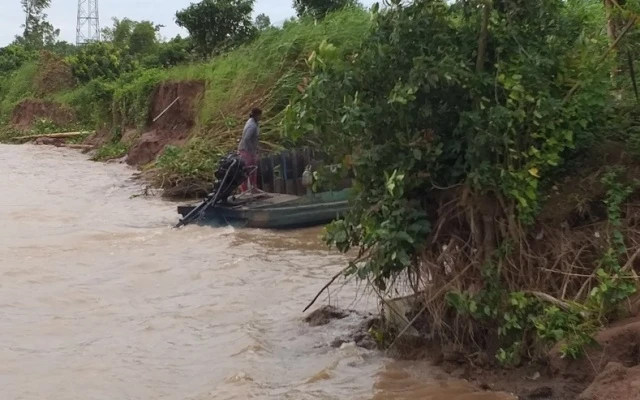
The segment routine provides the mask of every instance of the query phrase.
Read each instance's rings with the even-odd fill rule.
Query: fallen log
[[[26,140],[42,138],[65,138],[81,136],[93,133],[89,131],[83,131],[81,132],[70,132],[60,133],[46,134],[30,135],[13,137],[12,140]]]

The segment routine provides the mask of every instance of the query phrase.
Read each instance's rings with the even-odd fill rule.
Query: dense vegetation
[[[254,2],[250,0],[205,0],[177,13],[177,22],[189,31],[190,37],[159,40],[159,27],[148,21],[116,20],[104,33],[105,41],[78,48],[52,40],[41,9],[32,24],[44,33],[29,31],[0,52],[0,119],[7,121],[16,105],[27,97],[53,101],[75,111],[80,126],[111,131],[111,139],[98,153],[98,159],[124,155],[130,144],[121,140],[123,131],[134,126],[142,130],[148,122],[151,92],[163,81],[204,81],[207,85],[193,134],[183,147],[168,147],[150,166],[154,180],[169,188],[208,182],[217,154],[234,146],[248,107],[259,104],[265,111],[265,147],[312,145],[325,150],[335,162],[355,172],[351,215],[327,227],[327,243],[344,252],[355,248],[360,254],[343,272],[367,281],[378,294],[392,295],[402,286],[425,295],[416,318],[426,319],[430,332],[465,346],[487,347],[489,343],[500,343],[495,356],[504,365],[539,354],[559,341],[566,356],[579,356],[597,328],[623,315],[623,306],[637,291],[636,249],[640,244],[640,231],[635,216],[638,206],[634,174],[639,171],[640,125],[635,67],[640,52],[638,23],[639,1],[561,0],[440,0],[390,1],[388,6],[367,11],[350,1],[295,0],[300,17],[276,29],[263,14],[253,23],[249,18]]]
[[[268,118],[262,123],[266,150],[283,142],[277,128],[283,111],[303,80],[306,71],[303,66],[308,55],[324,40],[330,40],[347,53],[359,45],[370,23],[370,15],[362,9],[350,9],[321,19],[303,16],[298,19],[288,21],[281,27],[273,27],[266,15],[259,15],[252,26],[249,19],[254,1],[202,1],[177,12],[176,20],[190,32],[190,37],[161,40],[158,34],[160,27],[149,21],[114,20],[112,26],[102,30],[103,42],[65,49],[64,53],[57,51],[58,44],[26,47],[16,42],[0,50],[0,120],[8,121],[17,104],[27,98],[40,98],[54,101],[74,110],[83,128],[112,131],[112,141],[99,154],[114,158],[125,153],[131,143],[120,143],[123,132],[132,127],[143,131],[148,121],[152,91],[162,82],[205,81],[208,88],[199,103],[198,118],[192,139],[184,147],[169,147],[151,168],[155,171],[153,178],[167,188],[191,188],[208,184],[217,154],[234,146],[249,108],[260,104]],[[52,65],[69,72],[52,76],[53,80],[72,74],[72,84],[57,85],[53,90],[39,91],[36,86],[44,70],[50,70]],[[223,17],[228,23],[224,28],[209,22]],[[18,133],[5,129],[5,135]]]
[[[342,58],[329,42],[320,47],[308,63],[313,79],[287,110],[284,124],[288,138],[297,143],[310,141],[331,151],[337,161],[354,167],[356,188],[351,215],[329,226],[326,241],[345,253],[355,247],[359,255],[343,273],[367,280],[376,291],[390,295],[404,285],[424,293],[421,310],[414,318],[426,320],[430,332],[448,341],[485,348],[491,343],[501,345],[496,357],[504,364],[516,363],[561,341],[563,355],[578,357],[598,327],[621,316],[622,309],[638,287],[635,257],[639,239],[634,211],[636,164],[622,156],[626,143],[638,143],[634,64],[637,52],[637,2],[618,3],[583,0],[525,0],[459,1],[422,0],[403,5],[397,0],[387,9],[375,9],[371,32],[353,57]],[[590,182],[586,192],[578,183],[582,180]]]

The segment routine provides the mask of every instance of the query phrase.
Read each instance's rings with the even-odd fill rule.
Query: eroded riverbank
[[[475,393],[475,389],[429,367],[390,361],[377,352],[347,344],[335,349],[329,343],[359,322],[348,319],[318,327],[305,325],[301,311],[318,288],[343,265],[343,258],[323,248],[316,229],[280,233],[191,226],[179,231],[169,229],[177,218],[174,205],[155,198],[135,197],[141,189],[130,179],[134,171],[122,165],[93,163],[75,151],[44,146],[0,146],[0,238],[0,309],[0,383],[5,399],[237,399],[256,398],[295,399],[418,399],[428,394],[432,399],[501,399],[506,397],[488,393]],[[356,285],[347,285],[331,295],[333,305],[375,311],[375,300],[362,295]]]

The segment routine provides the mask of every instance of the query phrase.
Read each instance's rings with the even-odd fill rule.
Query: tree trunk
[[[616,27],[615,20],[613,17],[613,9],[614,5],[611,0],[604,0],[604,4],[606,12],[607,24],[607,34],[612,45],[616,43]],[[612,68],[611,73],[611,77],[612,85],[614,89],[616,88],[617,66],[617,61]]]
[[[488,28],[491,10],[492,8],[492,0],[486,0],[484,3],[482,20],[478,42],[478,49],[476,67],[477,72],[484,72],[484,65],[486,61],[486,50],[488,34]]]
[[[488,194],[474,197],[474,202],[478,205],[478,209],[481,217],[477,221],[477,227],[482,233],[482,241],[480,250],[484,262],[488,261],[492,256],[496,247],[495,228],[495,203]],[[483,8],[482,17],[478,42],[478,48],[476,66],[476,71],[481,74],[484,70],[487,56],[486,54],[490,16],[493,5],[492,0],[485,0]],[[480,106],[479,99],[476,99],[474,106],[477,110]]]

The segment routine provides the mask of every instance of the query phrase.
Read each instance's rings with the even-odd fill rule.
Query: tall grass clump
[[[49,99],[72,107],[76,112],[80,124],[87,128],[93,129],[103,125],[111,125],[113,121],[112,105],[116,84],[102,79],[96,79],[85,85],[79,86],[73,89],[54,94]]]
[[[9,74],[4,77],[0,77],[0,120],[8,120],[15,105],[25,98],[31,97],[34,93],[34,79],[37,73],[38,67],[36,62],[27,62],[15,71]]]
[[[309,72],[307,60],[316,48],[324,41],[332,43],[338,50],[341,57],[346,58],[356,50],[366,35],[370,26],[371,15],[362,9],[346,9],[329,15],[320,22],[309,19],[288,23],[282,28],[272,28],[264,32],[254,41],[238,49],[215,58],[207,63],[182,66],[163,71],[163,81],[203,80],[208,83],[201,103],[194,138],[181,148],[174,148],[160,156],[156,163],[158,184],[184,192],[186,187],[192,188],[207,185],[211,178],[213,163],[200,157],[210,157],[235,147],[249,109],[257,106],[263,109],[265,118],[262,123],[263,147],[268,150],[277,147],[283,140],[279,130],[279,122],[290,99],[304,89]]]
[[[361,42],[370,24],[370,14],[360,9],[347,9],[330,15],[320,22],[304,19],[298,22],[288,23],[282,28],[272,28],[264,32],[254,41],[238,49],[215,58],[207,63],[181,66],[165,71],[164,80],[174,81],[189,80],[205,80],[208,84],[207,91],[202,102],[199,121],[203,129],[225,125],[226,117],[238,114],[244,117],[245,111],[252,105],[262,105],[265,112],[266,119],[264,123],[266,132],[274,127],[273,121],[278,121],[278,114],[286,105],[292,93],[302,81],[306,73],[305,61],[313,50],[324,40],[328,40],[342,50],[345,55],[351,53]]]

